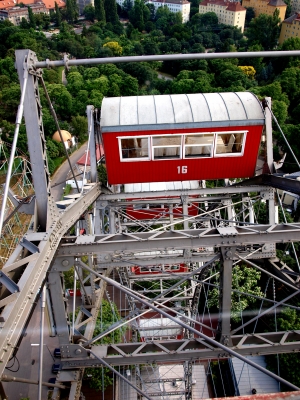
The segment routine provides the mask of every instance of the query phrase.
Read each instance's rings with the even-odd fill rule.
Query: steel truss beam
[[[105,262],[112,262],[115,258],[118,262],[121,255],[129,255],[133,252],[147,252],[183,249],[193,249],[197,250],[204,247],[243,247],[256,244],[265,246],[268,243],[284,243],[300,241],[300,223],[294,223],[292,224],[283,224],[247,226],[246,227],[236,226],[202,229],[192,229],[180,231],[175,230],[171,231],[155,231],[139,233],[106,235],[90,235],[73,238],[72,237],[64,238],[58,252],[58,256],[74,256],[79,257],[86,254],[100,254],[99,259]],[[265,252],[265,258],[269,257]]]
[[[25,266],[23,273],[18,282],[20,292],[9,297],[4,297],[1,301],[7,300],[7,304],[1,312],[0,333],[1,337],[0,346],[0,376],[3,374],[5,367],[13,352],[23,331],[24,326],[29,316],[35,300],[40,288],[44,282],[60,242],[61,238],[66,232],[80,217],[86,210],[88,206],[94,203],[100,193],[100,188],[99,184],[94,184],[94,186],[61,214],[57,215],[56,205],[49,203],[49,213],[52,214],[53,222],[47,232],[29,233],[24,237],[30,242],[38,243],[37,245],[39,252],[32,255],[25,256],[22,261],[22,266]],[[2,272],[9,275],[13,272],[12,266],[20,266],[19,259],[22,249],[20,244],[7,264],[3,267]],[[70,265],[65,265],[66,269],[69,269]]]
[[[177,363],[185,361],[194,361],[211,359],[228,358],[232,356],[223,350],[202,339],[185,339],[177,340],[159,341],[154,341],[147,343],[126,343],[118,344],[93,346],[91,351],[111,365],[120,365],[152,363]],[[250,356],[300,352],[300,330],[295,331],[253,334],[235,335],[231,336],[232,342],[232,346],[228,348],[243,356]],[[102,363],[93,358],[77,358],[75,351],[79,348],[74,344],[74,351],[71,344],[70,353],[75,355],[73,359],[62,359],[62,369],[71,369],[81,367],[87,367],[98,366]],[[88,353],[82,348],[83,357]]]
[[[124,193],[124,192],[116,194],[101,194],[99,198],[100,206],[105,207],[108,203],[105,202],[116,202],[121,199],[125,200],[126,199],[134,200],[135,199],[141,199],[164,198],[164,202],[168,202],[169,199],[166,197],[180,197],[181,195],[196,196],[200,196],[202,200],[206,201],[221,199],[220,197],[210,197],[206,198],[201,196],[214,195],[212,196],[223,195],[222,199],[226,198],[226,196],[240,194],[238,193],[258,192],[265,192],[272,189],[266,186],[260,185],[242,185],[239,187],[237,183],[237,186],[232,186],[209,188],[193,189],[189,189],[148,192],[134,193]],[[112,203],[117,206],[119,203]]]

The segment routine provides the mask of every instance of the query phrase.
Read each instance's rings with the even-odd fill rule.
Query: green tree
[[[95,0],[94,4],[95,6],[95,17],[98,21],[99,22],[106,22],[106,18],[104,4],[104,0]]]
[[[103,47],[108,47],[112,52],[114,56],[121,56],[122,54],[122,48],[119,44],[119,43],[115,41],[111,41],[104,44]]]
[[[84,142],[82,141],[86,140],[88,127],[87,120],[87,118],[86,117],[77,115],[78,116],[72,116],[71,123],[70,122],[72,132],[78,139],[80,142]]]
[[[121,87],[121,92],[123,96],[134,96],[138,94],[138,80],[135,78],[129,75],[126,75],[123,79]]]
[[[31,28],[36,29],[36,24],[35,17],[31,8],[32,7],[27,7],[28,9],[29,25]]]
[[[248,37],[249,45],[260,44],[264,50],[273,50],[277,44],[280,32],[280,24],[279,11],[277,8],[272,16],[264,14],[260,14],[257,18],[252,19],[247,30],[244,34]]]
[[[75,72],[70,72],[67,77],[67,88],[70,93],[74,96],[76,96],[80,90],[84,88],[84,80],[82,76],[78,71],[73,71]]]
[[[68,22],[72,24],[77,20],[78,16],[78,7],[76,1],[77,0],[66,0],[66,18]]]
[[[93,89],[91,92],[89,100],[91,105],[92,105],[96,108],[101,108],[103,97],[104,99],[104,95],[98,90]]]
[[[72,97],[64,85],[58,84],[52,84],[48,85],[48,92],[52,102],[56,111],[61,117],[66,118],[70,117],[72,113]]]
[[[91,5],[93,4],[88,4],[88,5],[84,7],[83,13],[87,20],[92,21],[90,22],[94,22],[95,16],[95,8]]]
[[[286,354],[272,355],[266,356],[267,366],[268,369],[278,374],[278,364],[279,362],[280,376],[296,386],[300,386],[300,377],[298,372],[300,367],[300,357],[298,352],[294,354]],[[299,311],[294,309],[288,308],[284,308],[281,312],[280,316],[277,320],[277,327],[276,327],[278,331],[292,331],[300,329],[300,318]],[[283,387],[282,390],[291,390]]]
[[[254,9],[253,7],[246,7],[246,13],[245,22],[245,26],[248,27],[251,21],[255,18],[255,14]]]
[[[280,81],[283,91],[288,94],[289,98],[293,101],[295,101],[299,104],[300,96],[300,72],[299,68],[295,67],[291,67],[286,69],[285,69],[282,73],[280,77]]]
[[[264,295],[260,288],[258,284],[261,274],[260,272],[256,270],[245,265],[235,265],[232,270],[232,289],[236,290],[241,292],[263,297]],[[252,297],[242,294],[235,292],[231,292],[231,317],[233,321],[237,322],[240,320],[242,311],[247,308],[257,300]],[[208,301],[208,307],[219,307],[219,288],[214,288],[209,292]],[[219,278],[218,276],[215,283],[219,284]]]
[[[134,5],[131,9],[129,13],[129,19],[132,25],[140,31],[144,30],[145,26],[145,22],[147,22],[150,17],[151,14],[149,9],[145,4],[143,0],[134,0]]]
[[[55,16],[56,26],[60,27],[62,20],[61,12],[56,1],[55,2]]]
[[[119,18],[118,18],[116,1],[114,0],[104,0],[104,8],[106,17],[106,21],[107,23],[111,23],[112,25],[120,23],[119,22]]]
[[[105,331],[121,318],[116,305],[113,303],[106,300],[102,300],[101,307],[100,311],[97,318],[96,328],[95,329],[94,334],[97,335]],[[98,391],[105,390],[107,386],[111,385],[113,381],[110,371],[108,368],[87,368],[84,375],[89,377],[89,385]],[[95,345],[117,343],[122,343],[122,336],[124,335],[126,328],[122,327],[115,330],[111,333],[105,336],[97,342],[95,342]]]

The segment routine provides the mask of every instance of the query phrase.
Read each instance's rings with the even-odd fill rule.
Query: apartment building
[[[279,39],[279,43],[280,45],[286,40],[289,38],[293,38],[297,37],[300,38],[300,13],[296,13],[291,16],[283,21],[282,23],[280,35]]]
[[[287,6],[286,3],[285,4],[283,0],[243,0],[242,3],[243,6],[249,8],[247,7],[251,7],[254,9],[255,17],[259,16],[261,14],[273,15],[275,10],[278,9],[279,11],[279,16],[282,22],[285,18],[285,15]]]
[[[199,4],[199,13],[202,14],[209,12],[214,12],[218,17],[218,22],[224,24],[239,27],[243,33],[244,29],[246,13],[246,10],[240,3],[235,1],[221,0],[205,0]]]

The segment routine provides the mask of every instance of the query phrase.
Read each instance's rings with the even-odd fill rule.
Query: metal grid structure
[[[4,265],[15,248],[17,243],[22,239],[29,226],[33,212],[33,208],[30,204],[34,195],[34,190],[31,177],[31,169],[30,162],[23,152],[18,149],[15,154],[8,195],[8,199],[4,213],[5,225],[3,232],[0,239],[0,268]],[[0,137],[0,175],[1,179],[0,196],[0,204],[2,205],[3,188],[5,183],[11,149],[11,144],[4,142]]]
[[[170,213],[157,221],[135,221],[126,214],[126,208],[130,202],[142,205],[149,201],[158,202],[166,193],[112,193],[100,188],[96,176],[95,141],[95,127],[92,108],[88,108],[92,182],[82,190],[63,212],[59,213],[51,197],[39,102],[38,81],[41,74],[40,67],[55,66],[55,62],[38,62],[34,53],[28,50],[18,50],[16,56],[18,73],[23,88],[24,72],[28,72],[24,106],[25,126],[32,133],[28,136],[29,152],[39,154],[33,173],[36,190],[36,220],[1,271],[0,281],[1,333],[0,355],[1,361],[1,376],[22,335],[22,330],[30,314],[33,302],[47,278],[50,300],[48,307],[53,319],[62,355],[61,364],[52,398],[58,398],[61,385],[66,383],[70,386],[69,399],[79,399],[81,395],[81,383],[85,367],[104,367],[113,371],[115,378],[115,398],[121,398],[129,387],[134,398],[197,398],[206,396],[206,382],[202,386],[202,394],[198,394],[199,385],[193,385],[193,376],[205,369],[205,375],[211,375],[211,360],[221,360],[236,357],[294,390],[299,388],[251,361],[247,355],[274,354],[300,351],[299,331],[285,332],[260,332],[258,323],[263,316],[282,305],[299,309],[291,300],[299,294],[298,275],[276,259],[276,243],[292,243],[300,240],[300,223],[276,223],[275,190],[263,182],[252,184],[248,182],[234,186],[206,188],[204,182],[201,188],[174,192],[164,201]],[[243,315],[238,324],[231,326],[231,294],[235,291],[244,296],[238,289],[233,289],[232,268],[240,261],[265,275],[267,281],[278,282],[285,287],[284,297],[280,301],[268,296],[267,285],[264,295],[251,295],[261,302],[261,309],[250,319]],[[63,273],[74,267],[74,281],[79,280],[82,294],[82,304],[76,317],[74,304],[72,322],[66,308]],[[118,291],[121,317],[95,336],[98,314],[104,297],[113,306]],[[174,201],[171,196],[177,197],[182,204],[197,202],[199,209],[198,216],[188,216],[184,211],[181,219],[174,221],[171,214]],[[220,275],[219,312],[217,319],[207,313],[209,292],[216,284],[213,278]],[[120,343],[95,343],[108,335],[120,330],[123,326],[129,326]],[[268,204],[268,223],[257,224],[254,204]],[[84,214],[87,235],[70,235],[70,230]],[[163,267],[182,263],[188,267],[181,275]],[[74,60],[78,64],[128,61],[119,59],[91,60]],[[138,276],[131,270],[135,266],[151,269],[152,275]],[[266,126],[268,153],[272,145],[270,116]],[[300,52],[273,52],[273,56],[298,55]],[[223,55],[188,55],[193,58],[216,57]],[[297,192],[297,183],[283,182]],[[230,53],[230,57],[242,57],[243,53]],[[145,56],[141,59],[133,57],[130,61],[145,61]],[[143,321],[142,314],[150,316],[147,322]],[[199,299],[204,303],[200,313]],[[86,213],[93,204],[93,213]],[[247,53],[245,57],[253,57],[253,53]],[[113,297],[108,291],[113,287]],[[254,56],[264,56],[259,52]]]

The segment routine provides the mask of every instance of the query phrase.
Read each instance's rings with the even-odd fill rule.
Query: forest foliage
[[[31,24],[16,26],[7,21],[0,21],[0,123],[5,141],[12,142],[16,113],[20,99],[20,92],[17,73],[14,64],[14,50],[28,48],[36,52],[38,59],[60,59],[65,52],[72,58],[110,57],[178,53],[187,53],[270,50],[276,47],[278,36],[278,15],[270,16],[261,16],[250,21],[244,36],[238,28],[219,24],[216,15],[212,13],[203,14],[195,13],[187,24],[181,23],[181,13],[172,13],[164,6],[155,13],[151,5],[146,5],[142,0],[136,0],[133,6],[125,2],[119,13],[129,18],[129,23],[125,26],[120,23],[116,9],[111,7],[112,0],[98,1],[92,11],[94,23],[87,27],[83,25],[82,34],[76,34],[70,22],[79,16],[73,1],[69,0],[66,10],[57,9],[50,15],[52,22],[59,27],[59,32],[47,38],[41,29],[43,25],[34,14],[31,19]],[[183,60],[163,62],[152,62],[109,64],[73,67],[66,71],[66,82],[62,82],[62,69],[44,69],[43,74],[47,89],[59,119],[61,128],[75,133],[82,141],[87,132],[85,128],[78,130],[78,118],[85,118],[86,106],[91,104],[100,109],[103,97],[142,95],[237,91],[250,90],[260,97],[271,96],[273,104],[273,111],[286,134],[296,154],[300,156],[297,144],[300,127],[298,119],[300,94],[300,75],[298,58],[272,58],[196,60]],[[56,128],[48,107],[44,93],[40,91],[46,140],[49,142]],[[300,49],[300,38],[286,40],[279,50]],[[25,128],[21,128],[18,146],[25,152],[27,151]],[[61,147],[49,144],[48,153],[50,158],[61,151]],[[285,144],[277,133],[274,125],[277,144],[285,151]],[[265,42],[264,35],[257,35],[265,29],[267,23],[269,40]],[[164,79],[164,73],[170,75],[173,79]],[[33,29],[34,22],[39,29]]]

